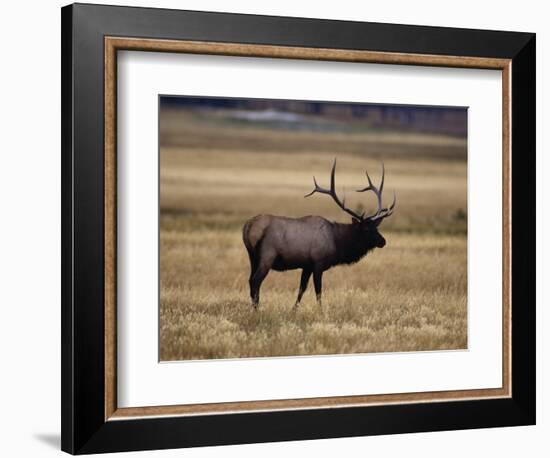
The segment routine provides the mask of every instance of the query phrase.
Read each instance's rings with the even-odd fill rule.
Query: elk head
[[[378,187],[374,185],[367,171],[366,174],[369,186],[355,191],[360,192],[372,191],[377,196],[377,211],[370,215],[365,215],[365,212],[360,214],[350,209],[345,206],[345,197],[341,201],[336,192],[335,183],[335,177],[336,159],[334,159],[331,174],[331,182],[330,189],[320,187],[316,181],[315,175],[313,178],[314,184],[314,189],[303,197],[308,197],[316,193],[326,194],[332,197],[334,201],[341,209],[352,217],[352,224],[357,226],[366,239],[367,243],[372,246],[379,248],[384,247],[386,243],[385,238],[378,232],[378,227],[382,220],[392,214],[396,203],[396,197],[394,191],[392,204],[388,207],[384,208],[382,202],[382,194],[384,185],[385,171],[384,165],[382,162],[382,175],[380,184]]]

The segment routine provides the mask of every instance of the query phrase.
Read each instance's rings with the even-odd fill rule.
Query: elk
[[[382,205],[382,196],[385,172],[383,162],[381,182],[378,188],[373,184],[367,170],[368,186],[355,192],[371,191],[376,195],[378,207],[376,212],[366,217],[364,212],[360,214],[345,206],[345,197],[341,201],[337,194],[335,181],[336,159],[333,160],[329,190],[319,186],[314,175],[314,189],[303,197],[308,197],[316,193],[329,195],[339,208],[351,216],[351,223],[345,224],[330,221],[320,216],[308,216],[296,218],[268,215],[258,215],[245,222],[243,229],[243,241],[249,256],[251,271],[249,279],[250,295],[254,309],[258,309],[261,284],[271,269],[278,271],[302,269],[300,284],[294,308],[297,308],[308,285],[309,280],[312,274],[318,304],[321,305],[322,285],[322,276],[325,271],[337,265],[356,263],[374,248],[383,248],[387,242],[377,229],[382,220],[392,214],[396,203],[395,192],[392,205],[384,209]]]

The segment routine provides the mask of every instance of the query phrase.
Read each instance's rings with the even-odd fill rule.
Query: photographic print
[[[160,207],[160,361],[170,361],[467,349],[467,107],[456,107],[160,95],[159,100]]]

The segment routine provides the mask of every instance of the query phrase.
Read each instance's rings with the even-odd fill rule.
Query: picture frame
[[[76,4],[62,8],[62,450],[75,454],[342,437],[535,424],[535,34],[479,30],[155,9]],[[356,396],[322,397],[296,399],[119,408],[117,404],[117,258],[117,159],[117,53],[122,50],[322,61],[361,62],[395,65],[496,69],[502,72],[503,235],[502,266],[502,358],[503,382],[501,388]]]

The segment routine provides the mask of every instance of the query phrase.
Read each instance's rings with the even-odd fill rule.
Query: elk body
[[[395,206],[395,194],[391,205],[387,208],[382,208],[382,194],[384,183],[384,168],[382,164],[382,177],[379,187],[374,186],[367,171],[368,186],[356,192],[373,191],[377,198],[378,208],[374,214],[367,216],[354,212],[345,206],[345,200],[340,200],[335,191],[335,178],[336,160],[334,160],[331,173],[331,189],[320,188],[314,176],[314,190],[303,197],[308,197],[316,193],[329,195],[340,208],[352,217],[351,223],[345,224],[330,221],[320,216],[307,216],[300,218],[266,215],[258,215],[247,221],[243,228],[243,241],[248,252],[251,269],[249,281],[251,298],[253,307],[258,308],[261,284],[270,270],[283,271],[294,269],[302,269],[301,279],[295,306],[298,305],[312,275],[318,303],[321,303],[323,272],[334,266],[345,264],[352,264],[358,261],[374,248],[382,248],[387,243],[377,228],[384,218],[391,215]]]

